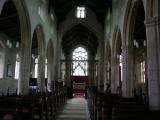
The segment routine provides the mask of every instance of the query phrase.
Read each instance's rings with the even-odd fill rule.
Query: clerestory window
[[[79,18],[85,18],[86,16],[86,11],[85,7],[80,7],[78,6],[76,10],[76,17]]]

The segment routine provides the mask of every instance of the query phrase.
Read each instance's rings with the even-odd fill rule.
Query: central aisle
[[[68,100],[66,105],[65,105],[63,110],[59,115],[57,119],[58,120],[90,120],[89,117],[89,113],[88,109],[87,102],[84,98],[75,98]]]

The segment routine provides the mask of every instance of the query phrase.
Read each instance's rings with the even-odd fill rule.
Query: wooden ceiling
[[[16,9],[12,1],[10,0],[11,1],[7,1],[4,5],[2,11],[0,15],[0,31],[7,35],[8,36],[13,40],[18,41],[20,41],[21,36],[20,25],[19,17]]]
[[[102,26],[104,26],[104,25],[103,21],[107,11],[112,5],[112,1],[110,0],[49,0],[49,11],[52,7],[53,8],[58,18],[59,23],[63,21],[68,12],[76,6],[80,5],[84,5],[88,7],[94,11],[99,21],[101,22]],[[79,24],[70,29],[63,37],[61,44],[64,52],[68,53],[76,46],[81,45],[87,48],[91,53],[92,54],[96,54],[97,49],[98,45],[98,41],[97,36],[88,29],[82,25],[80,24]],[[5,5],[3,7],[2,11],[0,15],[0,31],[4,33],[8,36],[13,40],[18,41],[20,41],[21,37],[20,23],[18,14],[16,9],[12,0],[8,0],[10,1],[6,1]],[[140,6],[138,12],[135,23],[134,35],[134,39],[140,39],[138,40],[144,39],[142,40],[146,39],[146,34],[144,22],[145,16],[144,11],[144,7]],[[37,42],[34,42],[33,45],[32,50],[34,46],[35,47],[37,48]],[[33,41],[37,39],[34,35],[33,40]]]
[[[84,5],[92,10],[96,15],[98,19],[102,24],[103,26],[104,22],[104,19],[108,9],[112,6],[112,0],[49,0],[49,11],[52,7],[53,8],[58,19],[58,21],[59,23],[64,20],[65,20],[65,18],[68,12],[75,7],[79,5]]]

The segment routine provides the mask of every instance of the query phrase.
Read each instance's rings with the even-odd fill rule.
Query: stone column
[[[70,57],[71,59],[70,55],[67,55],[66,57],[65,70],[65,76],[64,80],[65,78],[64,84],[69,87],[71,86],[71,62]]]
[[[21,45],[21,49],[20,53],[21,52],[20,56],[21,58],[20,73],[20,78],[18,82],[18,93],[23,95],[27,95],[29,92],[29,83],[30,73],[31,57],[31,53],[30,44],[27,42],[23,43]]]
[[[130,53],[129,51],[129,47],[125,45],[123,45],[122,48],[122,72],[123,70],[122,75],[122,96],[125,97],[131,97],[132,95],[133,84],[130,74],[131,76],[132,70],[129,68],[131,68],[133,60],[132,62],[130,58],[132,55],[131,51]]]
[[[99,65],[100,69],[99,73],[100,71],[99,78],[98,80],[100,81],[100,85],[99,88],[100,86],[100,91],[104,91],[104,53],[103,46],[102,46],[100,56],[99,64],[100,66]]]
[[[94,57],[90,55],[89,57],[88,68],[88,86],[95,86],[96,84],[96,70],[94,61]]]
[[[122,95],[123,97],[127,97],[128,95],[128,87],[127,89],[128,85],[127,72],[127,49],[126,45],[123,45],[122,48],[122,54],[121,52],[122,58],[122,72],[123,70],[122,75]]]
[[[160,110],[160,17],[154,17],[156,18],[151,18],[147,20],[146,19],[146,24],[147,42],[147,53],[148,71],[148,83],[149,101],[149,105],[150,109],[156,110]]]
[[[45,59],[41,54],[38,61],[38,76],[37,80],[38,86],[40,90],[41,91],[45,91]]]
[[[111,92],[113,93],[117,93],[116,90],[118,86],[119,78],[118,79],[119,74],[119,70],[118,72],[119,68],[118,70],[119,64],[118,65],[119,61],[118,63],[119,59],[118,61],[116,54],[115,56],[112,56],[111,63]]]

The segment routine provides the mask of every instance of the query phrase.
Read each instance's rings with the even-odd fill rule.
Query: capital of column
[[[145,23],[147,27],[155,26],[156,25],[160,25],[160,16],[156,17],[153,17],[146,20],[145,20],[144,24]]]

